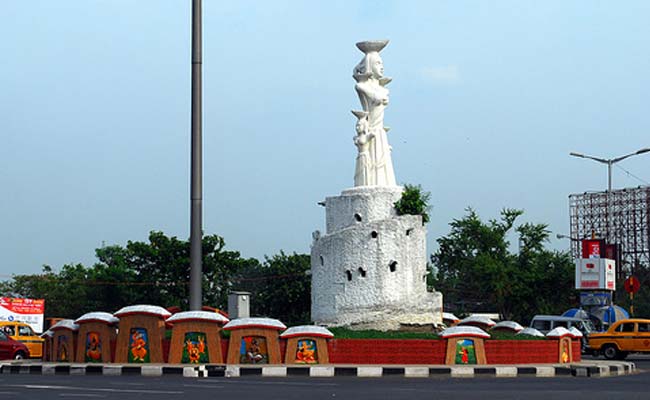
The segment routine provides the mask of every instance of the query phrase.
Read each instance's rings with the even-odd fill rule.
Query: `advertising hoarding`
[[[583,258],[581,259],[575,259],[575,284],[576,289],[589,290],[615,290],[615,261],[610,259],[602,258]]]
[[[0,321],[17,321],[24,322],[30,325],[35,332],[40,334],[43,330],[44,316],[44,299],[38,299],[14,298],[4,297],[0,297]]]

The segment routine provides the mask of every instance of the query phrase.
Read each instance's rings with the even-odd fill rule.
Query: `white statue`
[[[369,174],[366,178],[357,180],[359,169],[358,161],[355,173],[355,186],[366,186],[370,185],[385,186],[396,186],[396,182],[391,157],[391,148],[388,143],[387,136],[388,127],[384,127],[384,111],[389,101],[389,91],[385,86],[392,80],[383,76],[384,70],[382,60],[379,53],[388,43],[388,39],[379,41],[367,41],[356,43],[357,47],[366,55],[354,69],[353,76],[357,83],[355,87],[360,99],[363,109],[367,114],[367,126],[368,154],[370,161]],[[359,150],[361,157],[361,148],[358,144]]]
[[[358,119],[356,126],[357,136],[354,137],[354,143],[357,147],[358,153],[356,161],[354,181],[355,186],[365,186],[374,185],[375,179],[374,172],[369,150],[370,146],[370,140],[374,138],[374,134],[369,132],[369,121],[368,117],[369,113],[365,111],[360,111],[352,110],[352,112]]]

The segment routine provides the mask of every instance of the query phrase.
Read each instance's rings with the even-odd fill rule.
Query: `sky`
[[[520,222],[547,223],[551,234],[550,248],[568,249],[568,241],[555,239],[556,233],[569,234],[568,194],[607,189],[607,168],[603,164],[568,156],[573,151],[609,159],[650,146],[650,1],[346,1],[203,0],[203,153],[204,157],[203,226],[205,233],[223,235],[227,248],[258,259],[283,252],[309,253],[313,230],[324,231],[325,211],[316,203],[353,186],[356,149],[352,141],[356,119],[349,111],[360,108],[351,71],[363,56],[354,44],[361,40],[390,39],[382,54],[386,75],[393,78],[386,118],[397,182],[420,185],[431,194],[431,221],[428,225],[428,254],[436,251],[436,239],[449,233],[449,223],[473,207],[483,219],[497,218],[503,207],[524,209]],[[0,206],[0,279],[40,272],[45,263],[57,270],[66,263],[94,264],[96,247],[146,240],[152,229],[187,240],[189,234],[191,0],[0,0]],[[650,181],[649,153],[622,161],[613,168],[613,188],[644,186]]]

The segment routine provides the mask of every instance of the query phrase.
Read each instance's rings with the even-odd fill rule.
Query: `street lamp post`
[[[590,159],[598,162],[606,164],[608,167],[608,192],[611,192],[612,188],[612,165],[623,160],[632,156],[650,152],[650,148],[644,148],[635,152],[622,156],[610,159],[605,159],[597,157],[586,155],[579,153],[571,152],[570,155],[575,157],[584,158]]]
[[[190,269],[189,306],[190,310],[201,310],[202,302],[202,22],[202,13],[201,0],[192,0],[192,37],[191,104],[191,183],[190,194],[191,200],[190,221]]]

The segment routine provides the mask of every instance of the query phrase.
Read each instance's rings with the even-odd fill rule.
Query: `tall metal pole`
[[[612,160],[608,160],[607,164],[608,166],[608,193],[612,191],[612,167],[613,163]]]
[[[190,310],[200,310],[202,305],[202,23],[202,15],[201,0],[192,0],[192,71],[191,75],[192,83],[191,122],[191,205],[190,250],[190,295],[189,304]]]

